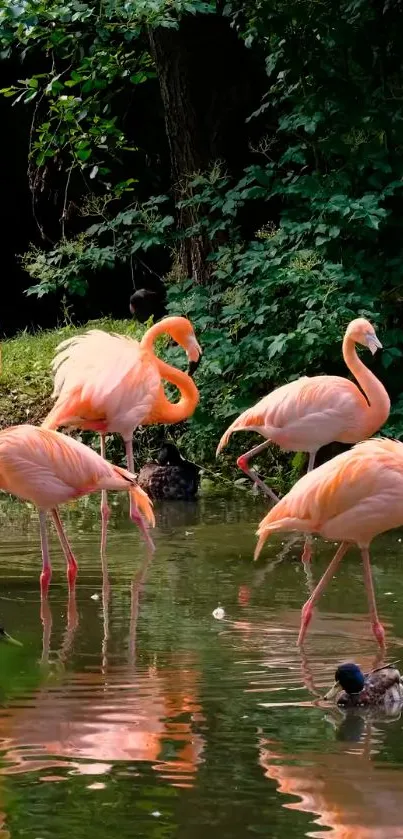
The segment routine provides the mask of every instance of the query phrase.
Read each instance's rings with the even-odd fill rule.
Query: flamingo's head
[[[171,319],[171,322],[169,332],[174,341],[180,345],[186,352],[189,362],[193,363],[193,369],[195,364],[199,362],[202,350],[196,338],[193,327],[189,320],[183,317],[176,317]]]
[[[377,336],[374,328],[370,322],[363,318],[358,318],[350,322],[346,332],[346,336],[352,339],[356,343],[358,343],[370,349],[371,353],[374,354],[382,345]]]

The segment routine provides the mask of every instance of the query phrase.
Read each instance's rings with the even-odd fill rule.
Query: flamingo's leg
[[[368,548],[361,548],[361,552],[364,571],[364,580],[367,593],[371,621],[373,633],[380,647],[384,649],[385,643],[385,633],[384,628],[379,619],[377,611],[372,575],[369,552]]]
[[[110,509],[108,503],[106,490],[102,490],[101,497],[101,552],[105,551],[106,547],[107,529],[108,523],[110,516]],[[106,459],[106,447],[105,434],[101,433],[100,436],[100,453],[102,458]]]
[[[129,440],[125,440],[125,445],[127,468],[132,475],[134,472],[133,442],[131,437]],[[130,518],[141,528],[141,526],[137,520],[134,516],[138,513],[136,506],[135,501],[131,493],[130,494]]]
[[[307,469],[307,473],[313,470],[315,462],[315,460],[317,452],[315,450],[314,452],[310,452],[309,457],[308,465]]]
[[[311,562],[313,550],[312,549],[312,538],[311,534],[308,534],[305,539],[304,548],[302,556],[302,561],[305,565]],[[309,457],[307,472],[308,473],[313,470],[316,456],[316,451],[314,452],[310,452]]]
[[[66,535],[57,509],[56,508],[51,511],[53,520],[56,528],[61,546],[67,562],[67,574],[69,587],[74,587],[77,575],[77,562],[71,548]]]
[[[40,577],[41,598],[47,598],[49,586],[52,574],[52,570],[49,552],[46,521],[46,512],[39,509],[40,532],[42,556],[42,571]]]
[[[276,503],[280,500],[271,488],[266,485],[259,477],[258,473],[253,469],[249,467],[249,463],[250,459],[258,454],[269,446],[271,442],[270,440],[266,440],[265,442],[256,446],[238,458],[237,463],[238,467],[256,484],[262,489],[262,491]]]
[[[131,437],[129,440],[125,440],[125,446],[126,456],[127,468],[129,472],[134,473],[134,465],[133,446],[133,442]]]
[[[302,609],[300,630],[297,643],[298,646],[302,645],[309,624],[312,618],[313,608],[315,604],[318,600],[329,582],[334,575],[341,560],[350,546],[348,542],[342,542],[336,553],[322,577],[308,600],[304,605]]]

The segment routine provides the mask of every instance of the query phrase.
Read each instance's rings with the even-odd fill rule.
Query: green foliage
[[[174,219],[172,215],[161,213],[160,206],[167,200],[163,197],[153,198],[142,204],[129,205],[125,210],[112,216],[108,211],[108,201],[98,201],[90,196],[85,205],[84,212],[100,215],[104,220],[91,226],[82,234],[70,239],[64,239],[50,251],[46,252],[33,246],[22,258],[24,267],[31,277],[40,281],[28,289],[28,295],[35,294],[39,297],[58,290],[66,291],[70,294],[85,295],[89,278],[101,269],[108,268],[112,270],[119,264],[131,263],[132,258],[140,252],[145,253],[152,247],[167,247],[174,238],[172,230]]]
[[[384,205],[388,187],[376,194],[354,195],[351,187],[342,194],[326,183],[328,179],[303,174],[290,185],[290,205],[285,205],[278,224],[261,228],[252,239],[245,241],[236,217],[252,202],[280,191],[286,203],[289,178],[284,179],[281,166],[250,167],[240,182],[231,188],[227,179],[196,178],[194,182],[192,202],[199,207],[201,225],[213,238],[219,230],[227,232],[227,241],[212,254],[213,278],[209,288],[195,286],[189,278],[173,284],[169,291],[170,312],[184,311],[194,323],[205,351],[203,364],[198,371],[201,405],[185,442],[195,457],[211,459],[221,432],[243,410],[273,388],[304,374],[312,375],[329,372],[346,373],[341,357],[341,337],[349,320],[358,316],[368,317],[378,328],[385,347],[375,368],[393,395],[398,396],[400,389],[400,367],[403,348],[403,331],[399,325],[400,262],[380,246],[376,221],[384,228],[388,217]],[[389,432],[401,437],[403,429],[399,422],[402,412],[400,398],[392,415]],[[233,440],[232,449],[248,448],[250,443]],[[337,236],[338,254],[333,246]],[[298,199],[298,214],[294,209]]]
[[[168,3],[164,0],[143,0],[132,2],[109,0],[97,7],[83,0],[71,0],[67,3],[56,0],[30,0],[21,4],[0,0],[0,54],[3,59],[17,53],[23,60],[29,55],[43,54],[48,68],[0,91],[6,97],[13,98],[13,103],[35,104],[30,150],[30,156],[35,166],[42,167],[51,161],[63,166],[70,176],[71,170],[77,169],[100,183],[108,190],[113,189],[111,165],[124,152],[136,152],[137,148],[128,142],[119,106],[122,96],[130,99],[134,88],[155,76],[146,36],[148,27],[177,28],[181,14],[212,13],[214,6],[201,0],[174,0]]]

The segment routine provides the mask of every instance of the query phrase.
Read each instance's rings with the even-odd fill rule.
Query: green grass
[[[81,327],[67,326],[47,331],[38,331],[33,334],[24,331],[12,339],[4,340],[1,345],[2,351],[2,369],[0,379],[0,428],[26,422],[38,424],[44,419],[52,404],[51,395],[53,386],[50,366],[57,346],[61,341],[82,333],[91,328],[100,328],[105,330],[139,337],[143,331],[133,320],[116,320],[106,318],[89,322]]]

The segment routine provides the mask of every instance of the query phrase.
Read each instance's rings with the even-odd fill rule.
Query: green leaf
[[[92,152],[90,148],[77,148],[75,152],[76,155],[79,160],[84,161],[88,160],[91,156]]]

